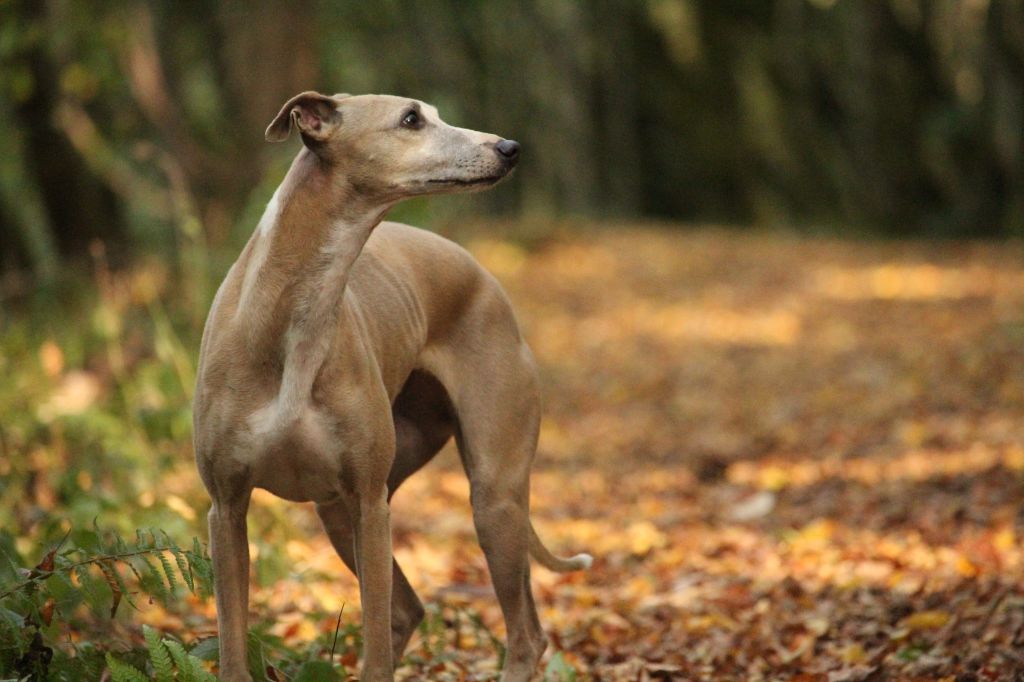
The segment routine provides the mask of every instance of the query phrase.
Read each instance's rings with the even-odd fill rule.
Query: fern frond
[[[180,573],[190,592],[194,594],[196,590],[191,568],[186,559],[184,552],[176,545],[173,544],[170,551],[174,558]]]
[[[163,642],[166,648],[170,653],[178,670],[182,682],[189,682],[189,678],[188,674],[190,669],[188,662],[188,655],[183,646],[179,643],[170,639],[164,639]]]
[[[169,560],[165,552],[158,552],[156,555],[161,566],[169,588],[170,595],[175,595],[178,589],[178,583],[175,574],[175,570]]]
[[[106,661],[112,675],[113,682],[148,682],[146,676],[137,669],[130,665],[117,660],[109,651],[106,655]]]
[[[103,574],[112,593],[112,601],[110,617],[114,619],[122,597],[126,598],[130,606],[136,609],[138,608],[134,602],[123,579],[112,560],[98,561],[98,566]]]
[[[213,574],[212,561],[196,537],[193,537],[193,546],[191,552],[185,552],[190,568],[200,587],[200,595],[206,597],[212,595]]]
[[[201,661],[197,658],[188,654],[180,643],[170,639],[164,639],[163,642],[173,657],[178,669],[180,682],[216,682],[216,678],[203,668]]]
[[[150,659],[154,669],[157,682],[173,682],[174,678],[174,667],[170,656],[167,649],[162,642],[159,634],[155,629],[147,625],[143,625],[143,632]]]
[[[146,587],[163,603],[169,602],[169,594],[164,584],[164,580],[160,572],[155,565],[146,554],[140,554],[136,558],[143,566],[141,584]]]

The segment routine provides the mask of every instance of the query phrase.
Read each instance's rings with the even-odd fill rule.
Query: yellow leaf
[[[777,466],[767,466],[760,472],[759,481],[762,488],[773,491],[777,491],[787,486],[790,481],[789,474],[784,468]]]
[[[960,554],[957,558],[955,567],[958,573],[966,577],[974,577],[979,573],[978,568],[966,557]]]
[[[39,353],[40,362],[45,373],[52,378],[59,376],[64,366],[64,356],[62,351],[58,345],[51,340],[47,340],[41,345]]]
[[[644,555],[653,549],[657,549],[663,547],[667,544],[667,537],[656,526],[648,521],[640,521],[630,525],[627,532],[630,540],[630,547],[633,554],[638,555]]]
[[[823,618],[812,618],[806,621],[805,626],[809,632],[819,637],[825,634],[829,631],[830,627],[829,621]]]
[[[904,444],[912,448],[920,447],[926,439],[927,435],[927,428],[921,421],[911,421],[901,426],[899,435]]]
[[[1014,531],[1013,528],[1008,526],[998,532],[993,539],[993,543],[996,548],[1003,552],[1008,552],[1014,549],[1016,544]]]
[[[623,587],[623,592],[632,599],[636,599],[648,596],[655,592],[655,588],[652,579],[648,576],[635,576],[626,583]]]
[[[860,644],[855,643],[845,646],[840,655],[842,661],[846,664],[857,664],[863,662],[866,658],[866,652]]]
[[[827,519],[818,519],[801,528],[797,536],[800,540],[813,543],[826,542],[831,539],[835,531],[835,523]]]
[[[945,625],[951,617],[950,613],[939,610],[929,610],[915,613],[908,616],[901,621],[901,625],[912,630],[936,629]]]

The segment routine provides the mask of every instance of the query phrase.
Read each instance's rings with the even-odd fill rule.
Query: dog
[[[288,100],[266,130],[268,141],[285,141],[296,128],[304,145],[213,301],[202,339],[194,404],[194,442],[198,470],[213,502],[208,516],[220,642],[220,673],[223,680],[251,680],[246,664],[249,559],[246,516],[252,490],[258,487],[291,501],[312,501],[336,551],[358,578],[363,615],[364,655],[361,680],[389,680],[425,610],[392,555],[388,501],[404,480],[427,463],[453,435],[470,484],[474,522],[507,627],[507,652],[501,681],[529,680],[547,645],[531,593],[529,556],[555,572],[589,568],[590,555],[557,558],[542,545],[529,520],[529,474],[538,439],[540,414],[537,370],[503,288],[465,250],[436,234],[383,220],[390,207],[411,196],[480,191],[505,179],[519,160],[518,142],[445,124],[433,106],[408,98],[378,95],[324,95],[310,90]]]

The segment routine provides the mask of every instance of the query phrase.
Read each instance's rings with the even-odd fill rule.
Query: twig
[[[340,628],[340,625],[345,606],[345,603],[343,603],[338,615],[334,637],[330,654],[330,661],[333,663],[338,636]]]

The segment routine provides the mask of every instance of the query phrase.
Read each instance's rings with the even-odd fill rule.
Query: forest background
[[[0,674],[95,678],[123,661],[152,676],[177,643],[214,671],[212,604],[203,588],[206,498],[192,464],[190,403],[201,327],[218,283],[250,234],[298,146],[267,144],[262,133],[285,99],[300,91],[400,94],[433,103],[447,122],[518,139],[525,151],[513,179],[482,195],[409,201],[391,215],[465,244],[506,285],[540,364],[547,403],[532,501],[541,532],[566,552],[590,548],[599,558],[592,573],[560,577],[534,572],[543,619],[554,640],[544,667],[551,679],[741,679],[996,678],[1024,669],[1024,516],[1024,248],[1024,3],[1014,0],[448,0],[359,2],[1,0],[0,28]],[[503,631],[472,530],[463,474],[450,450],[395,497],[396,553],[432,610],[399,675],[435,679],[494,676]],[[357,590],[305,508],[257,496],[252,514],[254,669],[273,680],[352,672],[359,646]],[[129,541],[137,527],[162,529]],[[179,680],[191,660],[175,658]]]

